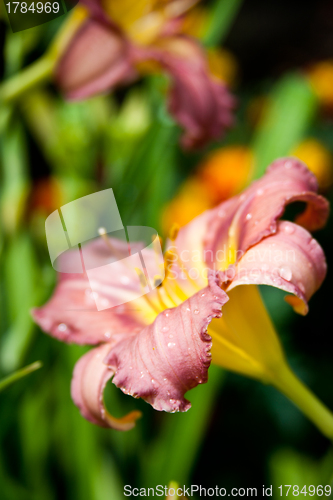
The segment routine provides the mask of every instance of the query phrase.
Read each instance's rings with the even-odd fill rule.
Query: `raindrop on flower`
[[[101,303],[102,307],[106,308],[109,307],[110,303],[109,304],[109,300],[104,298],[104,299],[101,300]]]
[[[130,283],[130,279],[129,277],[124,275],[124,277],[123,275],[120,279],[121,284],[126,285]]]
[[[250,220],[252,218],[252,214],[250,213],[249,212],[246,216],[246,220]]]
[[[173,347],[177,344],[171,342],[170,341],[167,345],[169,348]]]
[[[285,279],[286,281],[290,281],[292,278],[292,271],[288,268],[283,268],[283,266],[280,270],[280,274],[281,278]]]
[[[163,326],[161,330],[163,331],[161,332],[168,332],[169,331],[169,327],[165,326],[164,327]]]
[[[104,333],[104,335],[106,338],[110,338],[111,337],[111,333],[108,331]]]
[[[58,330],[62,332],[66,332],[68,329],[67,325],[64,323],[60,323],[58,326]]]
[[[195,309],[194,312],[194,314],[197,314],[195,315],[199,314],[199,310],[197,309]]]
[[[284,229],[287,234],[293,234],[295,230],[295,228],[291,225],[286,225]]]

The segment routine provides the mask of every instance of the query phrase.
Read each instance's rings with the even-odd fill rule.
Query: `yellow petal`
[[[212,354],[212,359],[214,363],[233,371],[270,383],[275,379],[275,374],[285,363],[282,348],[272,323],[261,298],[258,288],[254,285],[243,285],[235,288],[228,293],[230,300],[223,308],[223,315],[221,319],[212,321],[209,332],[213,339]]]
[[[102,5],[104,10],[115,23],[119,24],[122,28],[127,29],[130,25],[134,23],[138,20],[152,11],[157,1],[151,0],[102,0]]]

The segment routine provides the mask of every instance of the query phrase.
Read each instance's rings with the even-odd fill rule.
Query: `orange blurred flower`
[[[324,190],[330,187],[333,181],[333,162],[332,155],[322,143],[313,138],[308,138],[299,144],[292,153],[295,156],[307,164],[308,168],[313,172],[317,179],[320,189]],[[332,96],[333,94],[333,87],[332,89]]]
[[[333,60],[326,60],[318,63],[312,66],[308,71],[308,77],[312,86],[320,101],[323,105],[333,109]]]
[[[196,173],[184,182],[175,198],[166,206],[162,216],[162,226],[166,234],[170,230],[171,226],[175,223],[181,226],[185,225],[196,216],[220,202],[227,199],[241,191],[246,185],[250,178],[253,162],[253,155],[250,149],[244,146],[238,145],[234,145],[215,150],[209,154],[199,167]]]

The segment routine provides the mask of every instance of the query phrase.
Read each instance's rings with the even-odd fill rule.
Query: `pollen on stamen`
[[[145,288],[147,285],[146,277],[140,269],[136,267],[135,270],[139,278],[141,286]]]
[[[169,237],[171,241],[173,241],[177,238],[180,227],[177,223],[174,223],[171,227],[170,231],[169,232]]]

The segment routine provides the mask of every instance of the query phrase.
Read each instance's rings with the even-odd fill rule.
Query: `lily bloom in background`
[[[154,72],[166,72],[170,77],[172,82],[168,100],[168,107],[170,112],[185,131],[181,142],[185,148],[195,148],[203,146],[212,140],[221,138],[226,128],[233,123],[232,110],[234,106],[234,101],[223,82],[217,75],[210,72],[207,55],[196,39],[185,35],[182,30],[185,13],[197,0],[146,1],[119,0],[81,0],[78,12],[85,6],[87,10],[82,23],[65,50],[55,69],[55,79],[69,99],[82,99],[103,92],[110,91],[119,86],[127,84],[144,74]]]
[[[326,273],[325,257],[321,248],[308,231],[322,227],[327,220],[328,202],[317,194],[317,181],[304,164],[291,157],[274,162],[263,177],[243,192],[199,216],[177,233],[172,231],[165,255],[166,278],[154,291],[129,303],[100,312],[83,310],[89,300],[89,282],[81,275],[61,275],[54,295],[45,306],[33,312],[34,319],[45,331],[63,341],[99,345],[81,358],[75,367],[72,385],[72,397],[84,416],[96,424],[124,429],[131,428],[139,414],[134,412],[119,420],[114,419],[104,408],[102,395],[104,386],[109,379],[126,394],[142,398],[159,411],[187,411],[191,404],[184,397],[186,392],[207,380],[211,359],[218,365],[274,385],[294,401],[327,436],[333,437],[333,416],[293,374],[287,364],[278,338],[255,285],[264,283],[288,292],[287,300],[299,314],[307,314],[309,297],[320,287]],[[118,260],[123,286],[115,288],[113,275],[96,271],[95,281],[99,297],[110,302],[120,296],[130,298],[134,285],[128,279],[126,267]],[[305,201],[308,208],[293,222],[280,220],[286,205],[295,201]],[[110,249],[102,239],[90,245],[89,250],[96,258]],[[155,274],[158,281],[160,272],[152,249],[150,259],[146,259],[148,276]]]

